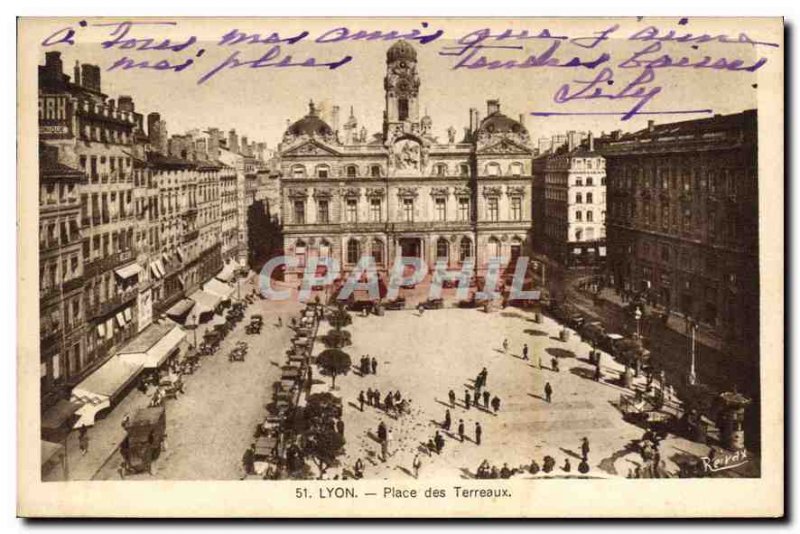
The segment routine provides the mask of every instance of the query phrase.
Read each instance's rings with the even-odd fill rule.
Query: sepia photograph
[[[614,494],[575,516],[668,515],[661,492],[696,497],[674,514],[690,516],[781,515],[783,498],[783,23],[781,18],[383,19],[188,19],[164,18],[19,19],[20,197],[19,407],[21,508],[34,515],[257,516],[475,516],[544,516],[568,509],[571,489]],[[106,507],[151,488],[182,488],[162,482],[187,483],[193,492],[237,490],[263,500],[240,512],[200,506],[204,499]],[[752,493],[750,508],[711,488]],[[558,488],[553,510],[534,502]]]

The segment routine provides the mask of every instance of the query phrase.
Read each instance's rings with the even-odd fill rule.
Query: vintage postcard
[[[783,515],[783,300],[783,172],[784,30],[781,18],[226,18],[75,18],[21,18],[18,24],[19,190],[18,514],[28,517],[775,517]]]

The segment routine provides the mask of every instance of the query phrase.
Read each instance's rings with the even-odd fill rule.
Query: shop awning
[[[199,314],[212,311],[217,307],[222,299],[220,296],[211,294],[199,289],[188,298],[195,302],[195,314]]]
[[[195,305],[194,301],[187,299],[183,299],[178,302],[166,311],[166,315],[179,320],[183,319],[194,306]]]
[[[115,268],[115,272],[120,278],[125,279],[129,278],[136,275],[140,273],[141,269],[140,265],[137,263],[132,263],[132,264],[116,269]]]
[[[203,287],[203,291],[211,294],[218,295],[223,300],[230,299],[235,289],[222,281],[215,279],[210,279]]]
[[[94,420],[97,413],[110,406],[111,400],[115,397],[138,376],[143,367],[142,365],[130,362],[117,356],[113,356],[104,364],[74,388],[72,392],[72,402],[83,402],[84,406],[76,412],[82,416],[74,426],[74,429],[84,425],[90,426],[94,424]]]
[[[46,410],[42,416],[41,423],[41,430],[42,438],[51,441],[61,441],[65,433],[70,431],[76,417],[76,413],[83,405],[78,402],[72,402],[65,399],[61,399],[53,406]]]
[[[222,281],[227,282],[231,281],[234,277],[236,266],[233,262],[228,262],[223,268],[216,276],[217,279]]]
[[[133,340],[119,351],[117,356],[133,364],[137,364],[149,369],[158,368],[165,361],[167,357],[175,351],[186,336],[185,332],[179,327],[169,324],[151,324]]]

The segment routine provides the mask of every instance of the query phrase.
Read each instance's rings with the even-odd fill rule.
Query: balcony
[[[91,320],[95,318],[105,316],[131,302],[136,299],[138,292],[138,288],[131,288],[117,294],[110,299],[104,302],[87,305],[86,310],[87,320]]]
[[[85,264],[84,269],[84,276],[90,278],[100,273],[108,271],[133,258],[133,251],[126,251],[122,252],[113,253],[104,257],[96,259]]]
[[[199,230],[196,230],[198,229],[187,232],[183,237],[183,244],[193,241],[197,239],[199,234]]]

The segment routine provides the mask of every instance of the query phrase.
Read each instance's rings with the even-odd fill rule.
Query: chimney
[[[332,128],[335,133],[339,130],[339,120],[340,108],[338,105],[334,105],[332,109]]]
[[[208,151],[209,159],[215,160],[219,159],[220,149],[221,131],[217,128],[209,128],[208,133]]]
[[[593,134],[590,130],[588,133],[588,143],[589,151],[593,152],[594,150],[594,138]]]
[[[135,112],[135,105],[133,100],[131,96],[126,95],[122,95],[118,97],[118,107],[120,111],[131,112],[131,113]]]
[[[61,53],[57,51],[52,51],[45,54],[45,66],[48,71],[59,74],[63,74],[63,64],[61,58]]]
[[[489,99],[491,100],[487,100],[487,116],[500,111],[500,104],[499,100],[495,99]]]
[[[108,108],[113,112],[115,109],[115,100],[113,99],[109,99],[107,102]],[[121,104],[122,104],[122,97],[120,97],[120,104]],[[122,106],[120,105],[120,106],[120,110]]]
[[[648,132],[653,132],[655,127],[655,121],[651,119],[652,120],[648,120],[648,125],[647,130],[648,128]]]
[[[76,60],[73,72],[74,84],[80,86],[81,84],[80,70],[80,66],[79,61]]]
[[[525,127],[525,114],[521,113],[519,115],[519,122],[521,125],[521,126]]]
[[[474,108],[470,108],[469,111],[469,128],[470,132],[474,132],[475,131],[477,127],[475,119],[476,109]]]
[[[248,149],[249,149],[248,140],[247,136],[243,136],[241,137],[240,148],[241,154],[245,156],[249,156]]]
[[[239,143],[237,134],[235,129],[231,129],[228,134],[228,148],[231,152],[235,153],[239,153]]]
[[[577,133],[574,131],[568,131],[567,136],[567,147],[569,152],[572,152],[576,147],[576,143]]]
[[[82,86],[87,89],[98,92],[100,92],[101,87],[100,78],[100,71],[99,66],[87,64],[81,64],[81,70]]]

